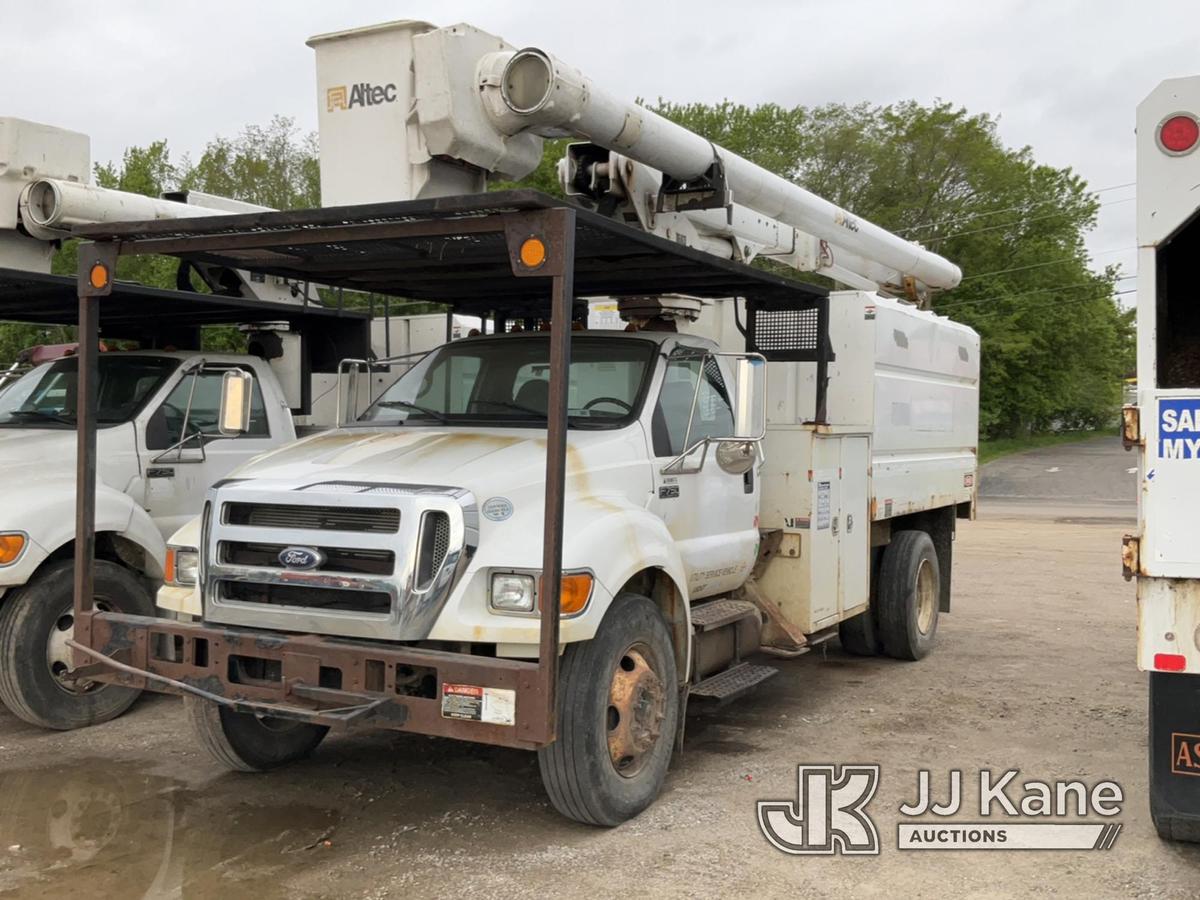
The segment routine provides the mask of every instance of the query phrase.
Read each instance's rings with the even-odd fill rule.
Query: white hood
[[[446,486],[469,489],[481,500],[490,496],[510,494],[544,482],[546,439],[543,431],[528,429],[440,429],[408,428],[372,429],[355,427],[326,432],[270,452],[233,473],[231,477],[252,477],[300,485],[329,481],[349,481]],[[651,488],[641,427],[635,425],[616,431],[571,431],[568,450],[568,493],[579,495],[619,494],[643,502]]]

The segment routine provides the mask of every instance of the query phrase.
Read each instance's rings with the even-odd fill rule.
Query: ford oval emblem
[[[311,570],[321,566],[325,561],[325,556],[318,549],[309,547],[290,546],[283,549],[278,555],[278,560],[282,566],[291,569]]]

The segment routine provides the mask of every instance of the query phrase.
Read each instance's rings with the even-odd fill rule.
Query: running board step
[[[708,678],[690,687],[689,697],[724,703],[740,696],[778,673],[778,669],[770,666],[743,663]]]
[[[691,608],[691,622],[696,631],[707,632],[738,621],[750,615],[760,615],[756,606],[748,601],[725,598],[696,605]]]

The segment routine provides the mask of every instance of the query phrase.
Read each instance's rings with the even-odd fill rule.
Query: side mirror
[[[735,364],[734,433],[731,440],[754,442],[761,441],[766,435],[766,359],[758,355],[739,356]]]
[[[249,430],[251,413],[253,390],[253,376],[244,370],[234,369],[225,372],[222,383],[218,428],[220,434],[234,436],[245,433]]]

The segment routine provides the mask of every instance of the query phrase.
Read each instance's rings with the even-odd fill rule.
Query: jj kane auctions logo
[[[374,106],[395,102],[397,98],[397,89],[394,83],[383,85],[374,85],[368,82],[361,82],[348,87],[344,85],[327,88],[327,111],[348,110],[358,107]]]
[[[949,771],[949,790],[941,803],[935,798],[931,771],[919,770],[916,801],[900,805],[896,847],[901,850],[1053,850],[1112,849],[1123,826],[1110,820],[1121,813],[1124,796],[1121,786],[1109,780],[1090,785],[1078,780],[1019,782],[1016,768],[998,774],[985,769],[978,772],[978,822],[943,821],[966,810],[963,771],[955,769]],[[881,770],[879,765],[799,765],[796,798],[758,801],[758,826],[771,845],[785,853],[796,855],[879,855],[881,848],[879,832],[867,808],[880,784]],[[1175,735],[1181,748],[1176,759],[1191,763],[1194,750],[1200,756],[1200,736]],[[1193,746],[1186,745],[1188,737],[1198,738]]]

